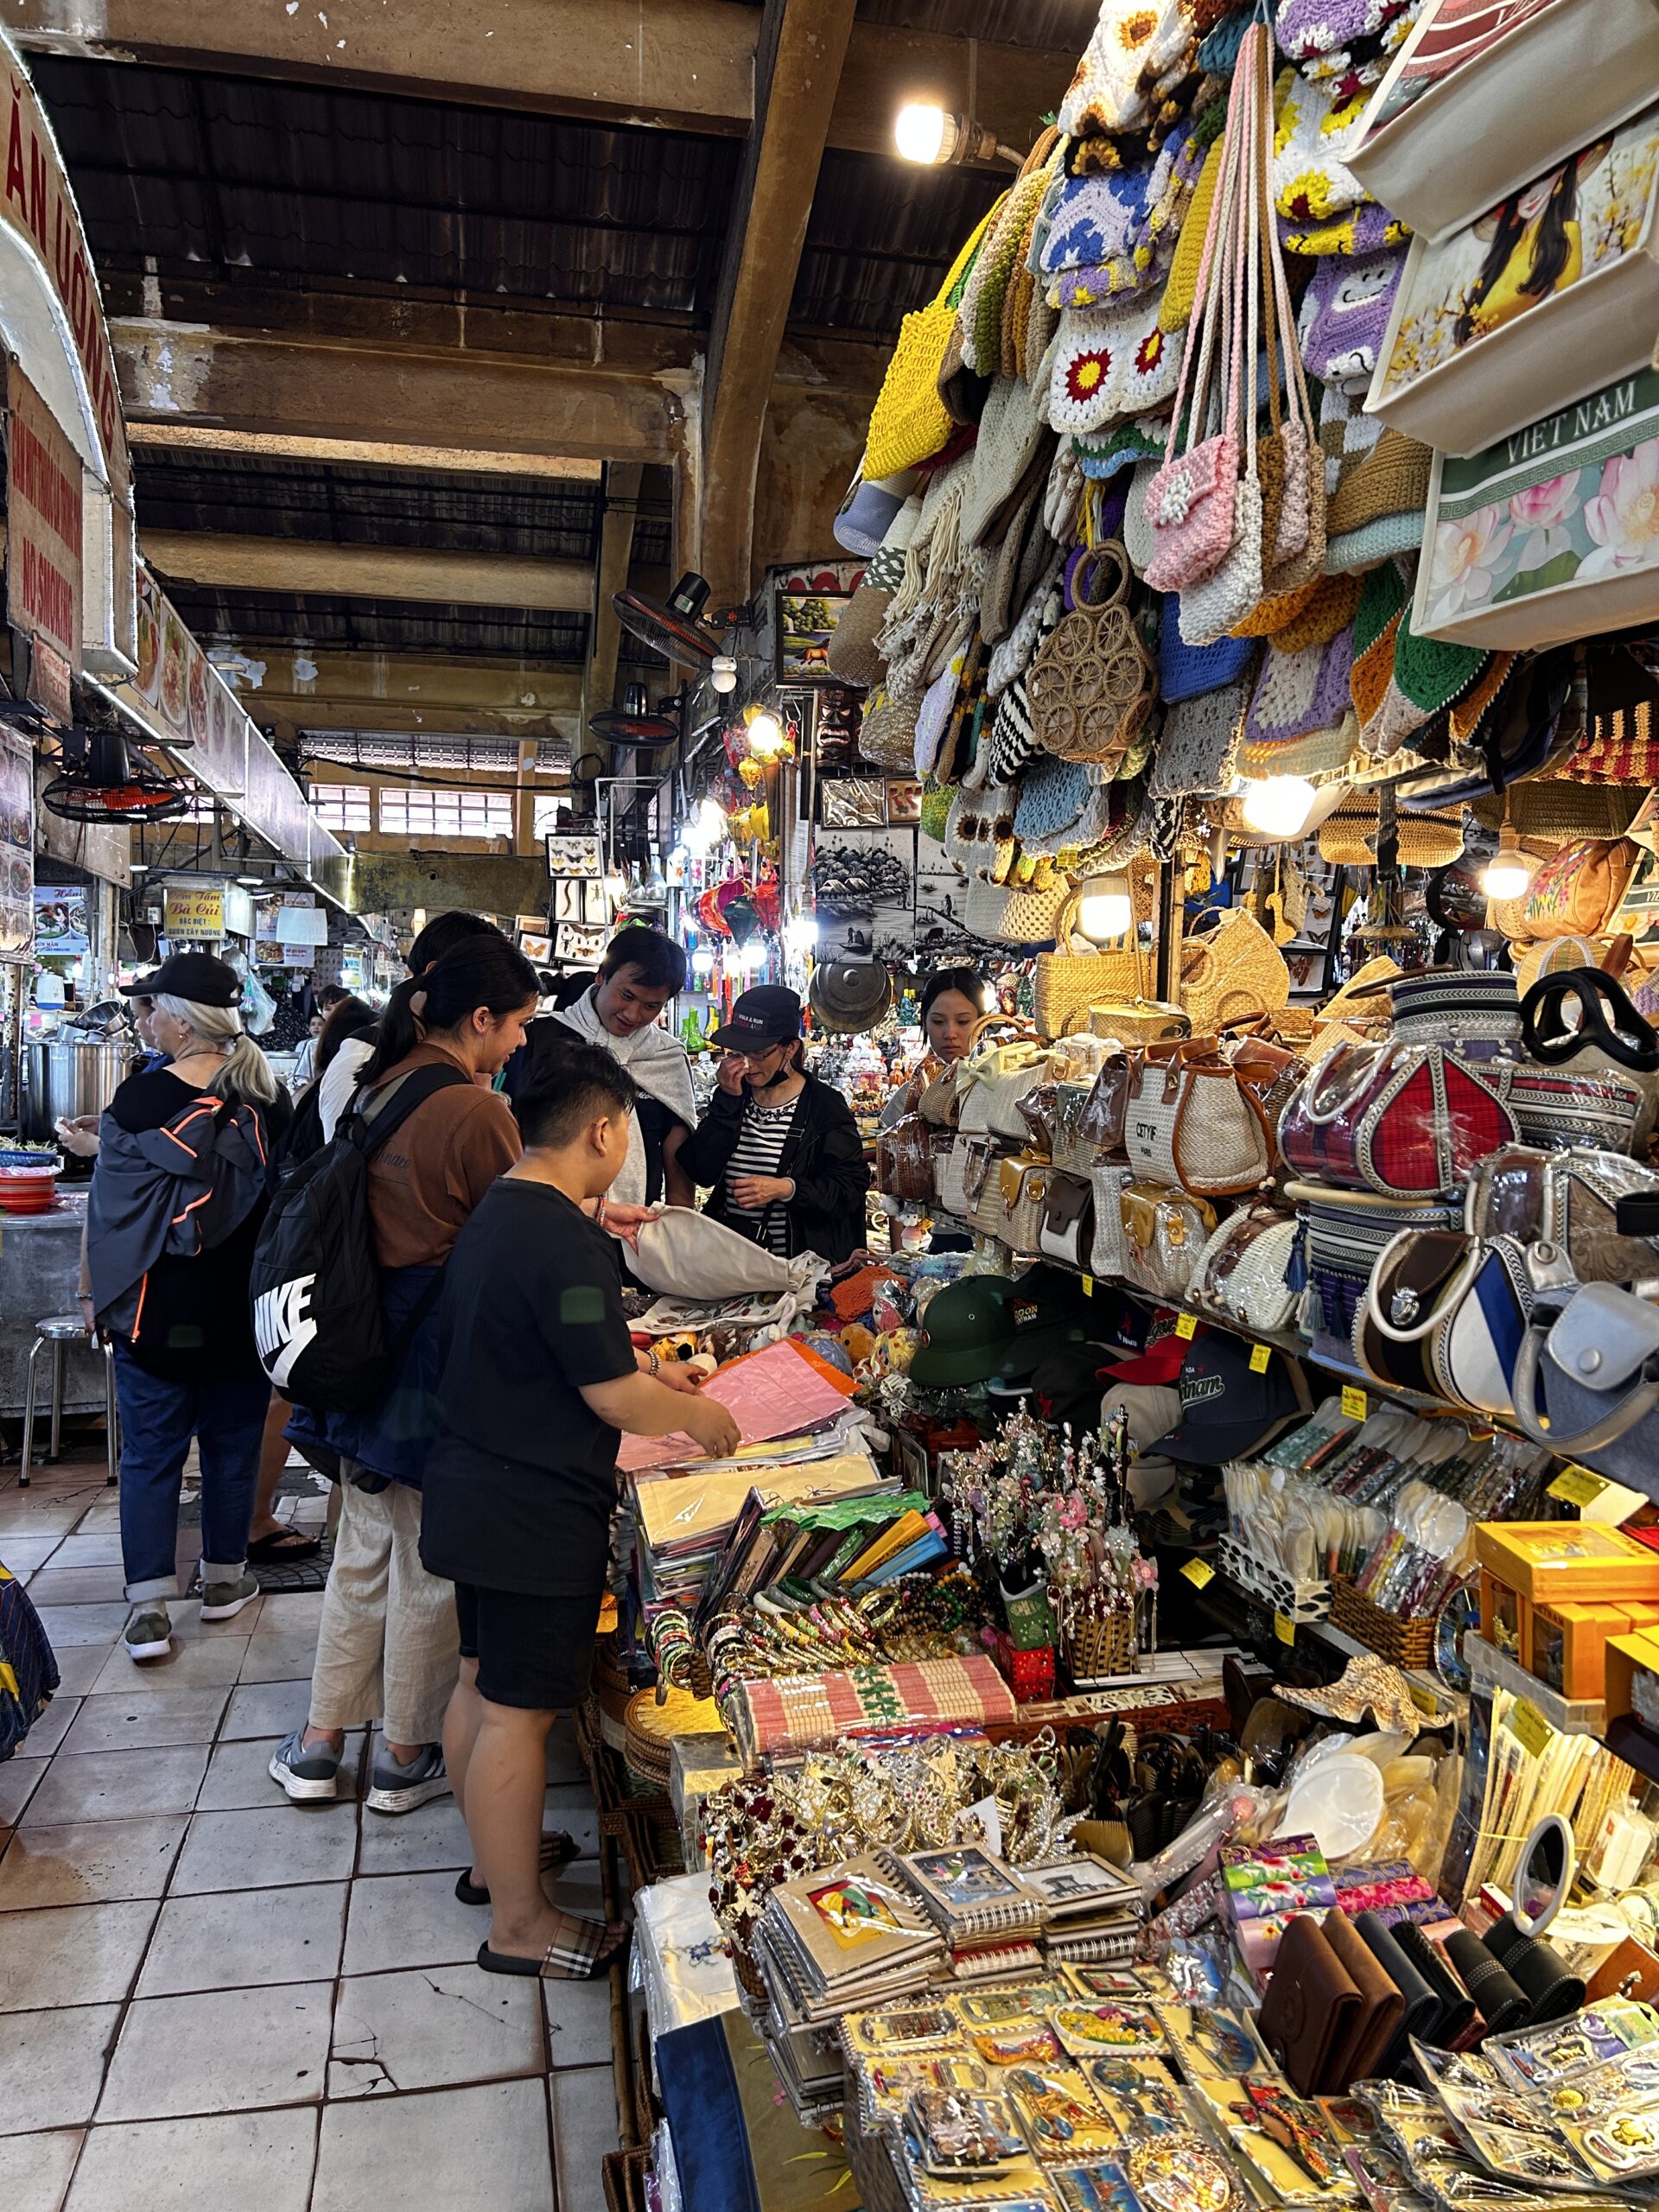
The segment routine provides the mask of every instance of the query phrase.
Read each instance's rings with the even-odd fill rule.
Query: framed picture
[[[602,957],[607,937],[607,930],[585,927],[578,924],[562,921],[556,925],[555,934],[555,950],[559,960],[585,964],[595,963]]]
[[[778,594],[778,677],[782,683],[834,682],[827,660],[828,646],[842,616],[850,601],[851,594],[821,590],[804,591],[781,590]]]
[[[545,838],[546,861],[550,874],[554,877],[598,877],[601,872],[601,841],[597,832],[588,833],[548,833]]]
[[[919,823],[923,785],[918,779],[889,779],[887,785],[887,819],[891,825],[913,825]]]
[[[546,965],[552,959],[552,938],[550,933],[521,931],[518,935],[518,946],[526,959],[537,965]]]

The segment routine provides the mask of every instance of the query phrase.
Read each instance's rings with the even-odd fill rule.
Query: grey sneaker
[[[407,1813],[450,1790],[441,1745],[427,1743],[407,1765],[400,1764],[384,1746],[374,1761],[366,1802],[369,1808],[387,1815]]]
[[[293,1802],[334,1801],[337,1796],[338,1772],[342,1754],[326,1742],[306,1745],[303,1742],[303,1725],[288,1734],[269,1761],[268,1771]]]
[[[124,1641],[129,1657],[137,1662],[165,1656],[170,1649],[172,1634],[169,1613],[164,1605],[152,1602],[135,1605],[124,1630]]]
[[[199,1616],[206,1622],[232,1618],[261,1594],[261,1586],[254,1574],[245,1569],[235,1581],[204,1582]]]

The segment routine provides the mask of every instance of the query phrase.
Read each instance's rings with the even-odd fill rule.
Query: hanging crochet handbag
[[[884,683],[876,685],[866,702],[858,741],[860,753],[870,764],[909,774],[913,773],[917,724],[922,704],[922,694],[892,694]]]
[[[957,322],[957,303],[988,226],[997,210],[994,208],[980,223],[960,251],[934,301],[926,308],[905,316],[897,346],[871,416],[865,461],[866,475],[878,480],[902,474],[943,450],[956,426],[938,393],[939,373]]]
[[[1248,676],[1221,688],[1179,702],[1168,708],[1155,747],[1149,785],[1153,797],[1175,799],[1224,792],[1232,779],[1234,757],[1253,688]]]
[[[1309,401],[1268,185],[1271,127],[1270,64],[1266,40],[1257,42],[1256,232],[1262,259],[1270,434],[1257,453],[1263,492],[1262,590],[1271,596],[1292,592],[1321,575],[1326,548],[1325,489],[1323,458]],[[1279,397],[1281,360],[1287,404],[1281,416]]]
[[[1033,733],[1045,749],[1064,760],[1100,763],[1109,770],[1123,761],[1144,727],[1156,695],[1156,669],[1127,603],[1131,572],[1123,546],[1113,539],[1092,554],[1080,550],[1068,567],[1068,612],[1035,656],[1027,681]]]
[[[1034,994],[1034,1016],[1039,1031],[1052,1039],[1065,1036],[1069,1024],[1094,1002],[1118,994],[1140,995],[1148,980],[1136,937],[1131,934],[1121,949],[1103,951],[1085,942],[1086,950],[1075,949],[1081,898],[1074,892],[1067,898],[1058,916],[1054,931],[1058,950],[1037,955]]]

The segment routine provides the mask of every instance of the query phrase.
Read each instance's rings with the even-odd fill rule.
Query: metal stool
[[[37,1321],[35,1340],[28,1359],[19,1487],[29,1485],[36,1400],[37,1363],[43,1349],[51,1346],[53,1370],[49,1464],[59,1459],[65,1376],[65,1346],[70,1343],[91,1344],[91,1332],[79,1314],[58,1314]],[[105,1362],[107,1473],[107,1486],[116,1486],[118,1479],[118,1434],[117,1396],[112,1341],[105,1339],[102,1347]]]

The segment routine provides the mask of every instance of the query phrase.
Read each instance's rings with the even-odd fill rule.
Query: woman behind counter
[[[679,1147],[678,1166],[698,1185],[713,1188],[705,1212],[784,1258],[809,1250],[837,1265],[865,1242],[865,1194],[869,1180],[859,1131],[843,1097],[805,1071],[800,998],[784,986],[753,987],[735,999],[730,1020],[713,1032],[711,1041],[721,1052],[716,1094],[698,1128]]]
[[[888,1098],[880,1115],[880,1127],[887,1129],[906,1116],[918,1110],[922,1093],[946,1068],[967,1056],[981,1020],[995,1007],[991,989],[976,969],[964,966],[938,970],[924,987],[920,995],[920,1017],[925,1047],[922,1061],[913,1073]]]

